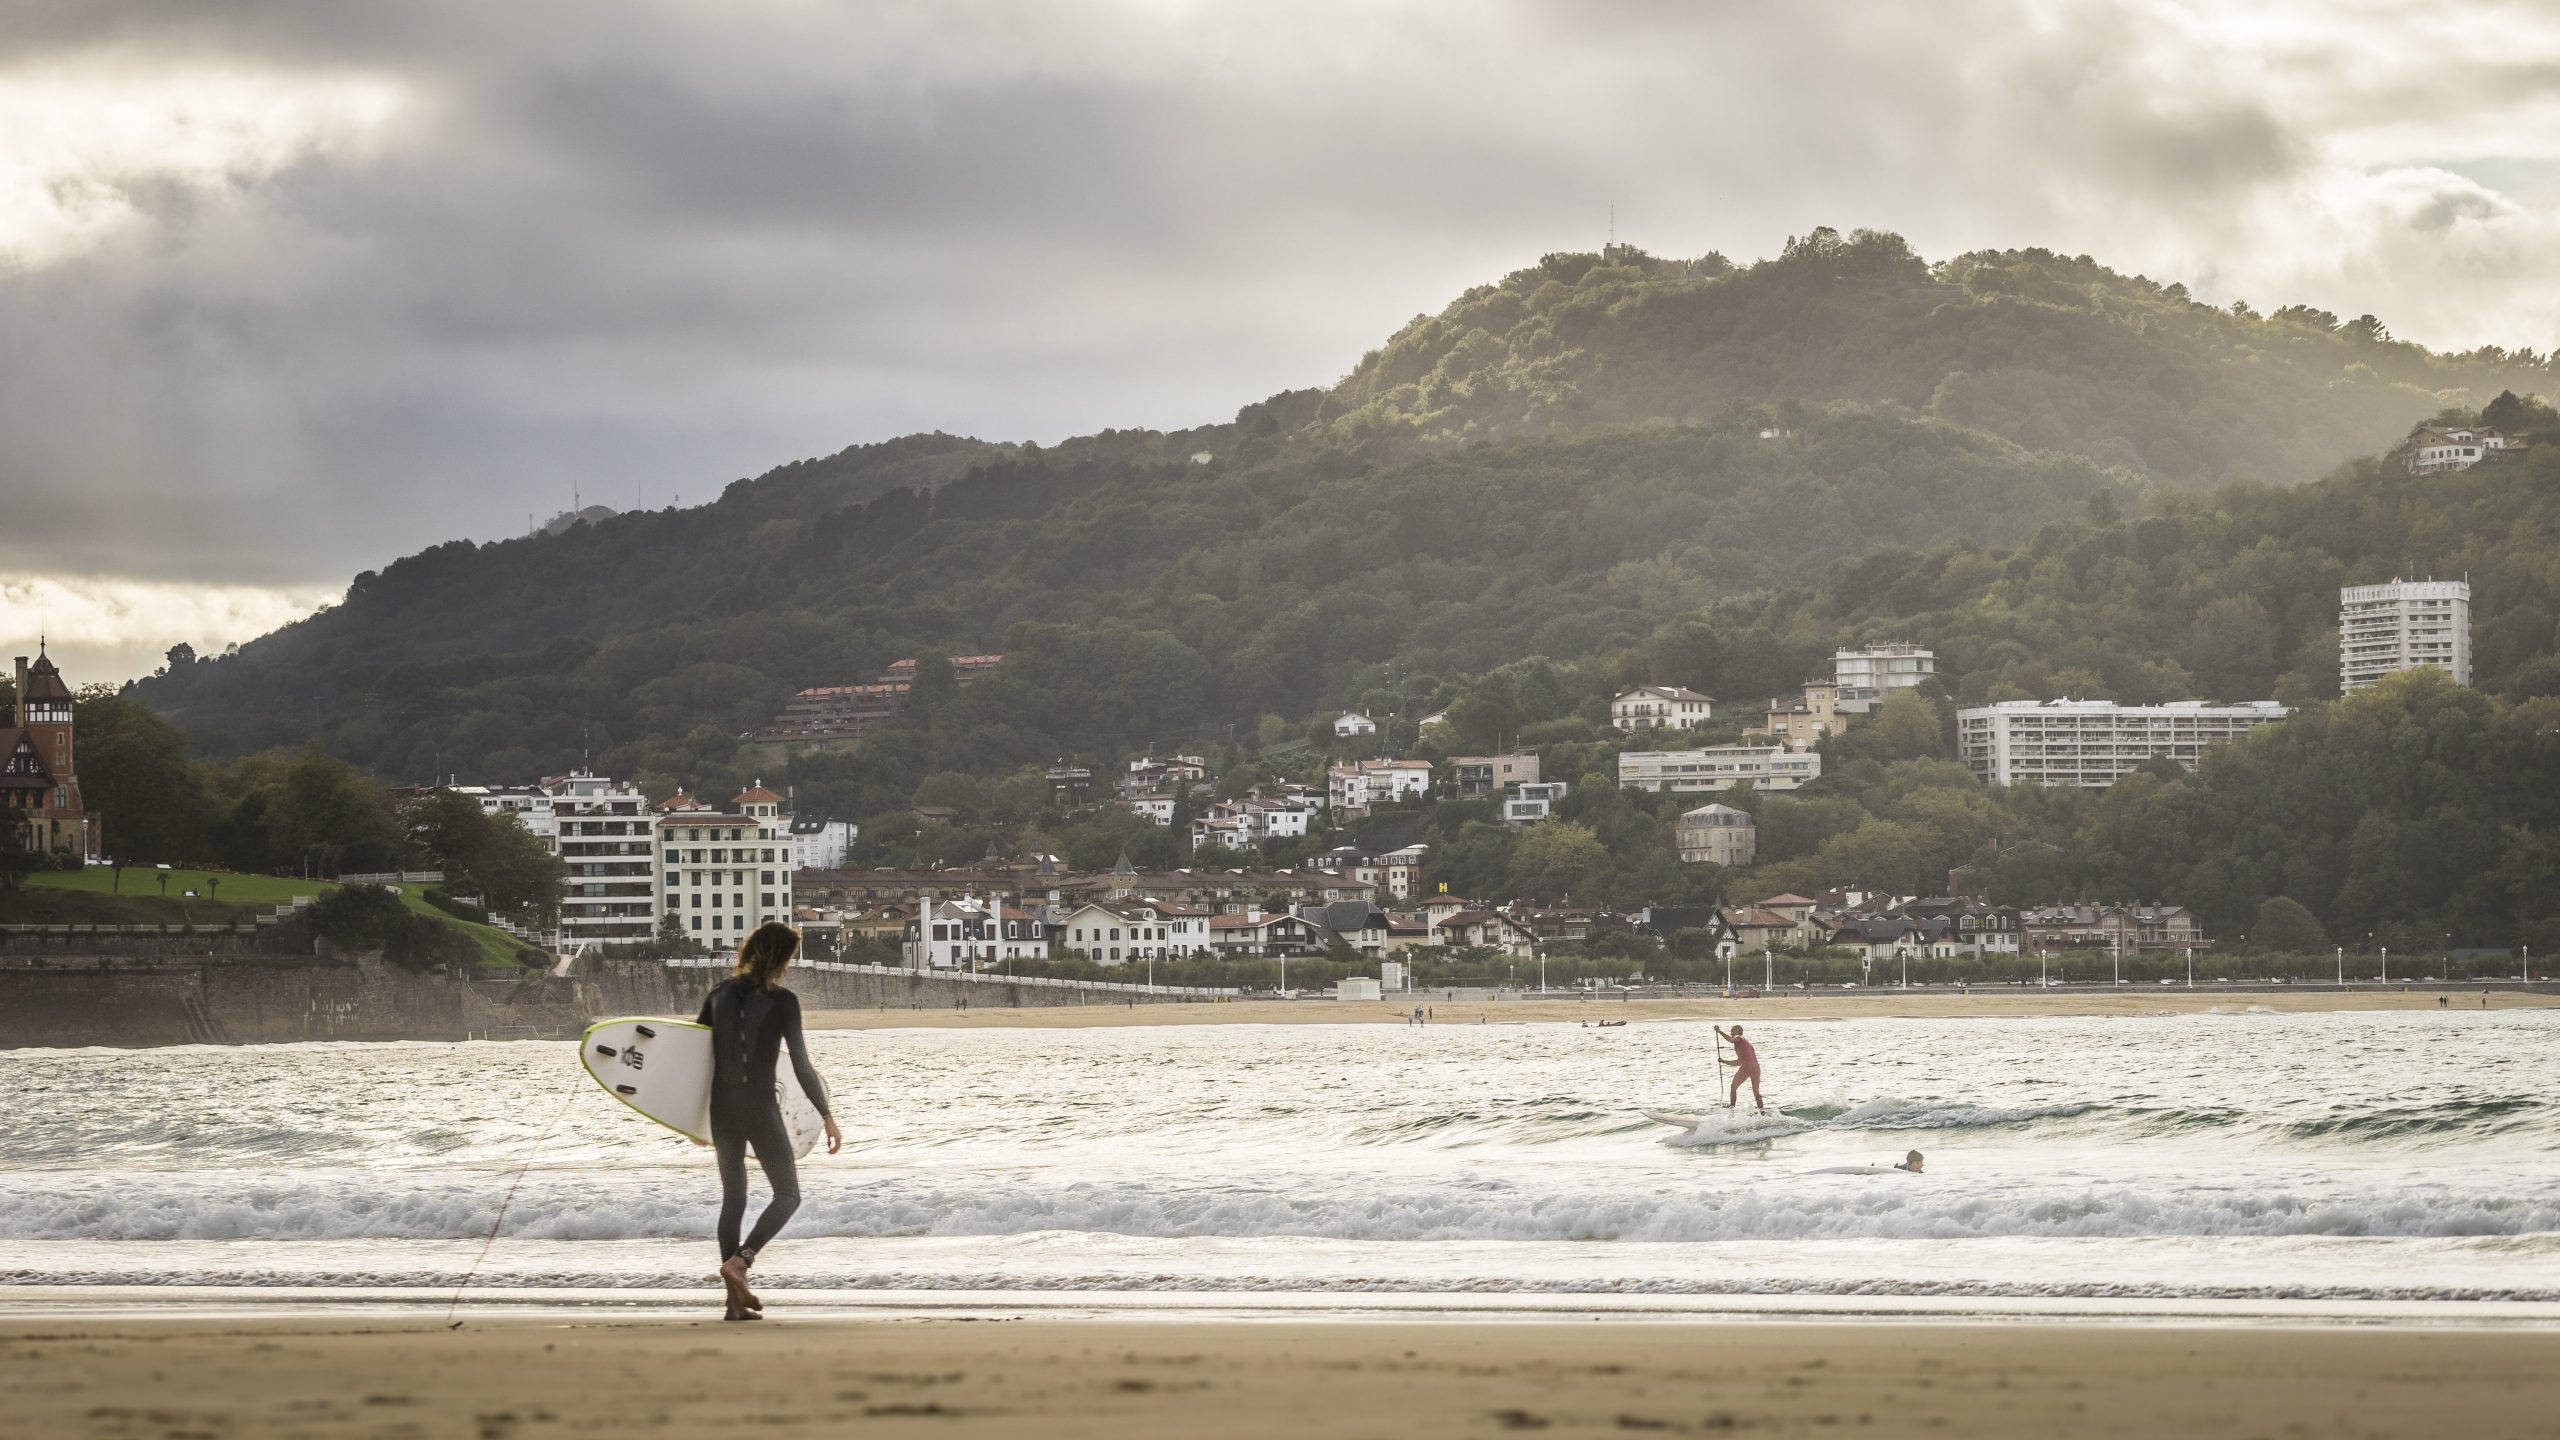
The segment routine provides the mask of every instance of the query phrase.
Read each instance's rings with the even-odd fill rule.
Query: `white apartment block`
[[[2340,655],[2342,690],[2350,692],[2371,685],[2389,673],[2428,665],[2447,670],[2457,685],[2469,686],[2472,674],[2469,616],[2470,590],[2466,581],[2396,581],[2386,584],[2341,588]]]
[[[2065,698],[2051,701],[2010,701],[1958,712],[1958,755],[1985,784],[2067,786],[2103,790],[2150,759],[2164,757],[2192,770],[2207,749],[2291,714],[2288,708],[2271,700],[2219,706],[2198,700],[2140,707]]]
[[[546,848],[556,852],[557,832],[551,792],[539,786],[457,786],[447,788],[475,800],[486,815],[511,814],[529,831],[544,841]]]
[[[1915,687],[1935,674],[1936,663],[1934,651],[1906,644],[1882,644],[1835,651],[1834,706],[1841,713],[1868,713],[1894,690]]]
[[[636,786],[581,771],[547,780],[542,787],[549,804],[491,805],[484,799],[483,809],[515,814],[531,828],[535,817],[548,815],[551,844],[568,870],[559,921],[558,944],[563,952],[576,953],[589,944],[645,943],[656,935],[659,910],[651,848],[656,809]],[[522,799],[521,792],[505,791],[500,796]]]
[[[818,869],[838,869],[844,867],[853,843],[858,837],[859,827],[851,821],[816,817],[795,817],[789,823],[794,868],[803,870]]]
[[[657,821],[662,916],[673,917],[687,935],[717,950],[734,947],[748,933],[769,919],[789,923],[793,920],[793,841],[781,809],[785,798],[757,784],[735,798],[730,814],[678,794]]]
[[[1048,926],[1037,912],[998,898],[965,897],[955,901],[920,900],[917,920],[908,922],[904,955],[911,968],[978,971],[1000,967],[1005,960],[1044,959],[1049,955]]]
[[[1698,792],[1724,789],[1748,780],[1763,792],[1794,790],[1821,777],[1822,757],[1818,752],[1796,752],[1779,745],[1732,745],[1671,752],[1626,752],[1619,757],[1619,783],[1624,788],[1658,792]]]
[[[1377,804],[1424,797],[1430,788],[1432,770],[1429,762],[1420,760],[1373,760],[1331,766],[1328,770],[1328,803],[1335,811],[1355,817]]]
[[[1610,704],[1611,721],[1615,728],[1627,734],[1650,729],[1684,729],[1707,723],[1712,718],[1713,698],[1683,687],[1671,686],[1642,686],[1613,698]]]

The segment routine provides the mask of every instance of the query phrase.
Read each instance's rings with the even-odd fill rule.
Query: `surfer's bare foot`
[[[728,1292],[730,1302],[734,1307],[759,1312],[763,1309],[760,1299],[748,1285],[746,1278],[749,1265],[743,1256],[733,1256],[722,1264],[719,1271],[720,1277]]]
[[[760,1321],[763,1317],[761,1312],[745,1308],[733,1302],[725,1306],[723,1322]]]

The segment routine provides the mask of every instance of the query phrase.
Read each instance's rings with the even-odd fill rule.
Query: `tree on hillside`
[[[84,687],[75,702],[82,790],[89,808],[102,818],[109,850],[126,863],[166,863],[201,859],[205,854],[217,801],[204,770],[188,758],[186,737],[148,707],[103,685]]]
[[[2269,897],[2260,904],[2249,937],[2250,946],[2261,953],[2310,954],[2330,948],[2329,937],[2312,914],[2298,902],[2281,895]]]
[[[1887,755],[1907,759],[1945,754],[1941,717],[1935,704],[1914,689],[1898,689],[1890,693],[1879,706],[1871,722]]]
[[[1567,821],[1552,820],[1528,827],[1513,846],[1505,877],[1512,895],[1554,900],[1570,895],[1588,897],[1598,892],[1612,868],[1611,854],[1591,827]]]

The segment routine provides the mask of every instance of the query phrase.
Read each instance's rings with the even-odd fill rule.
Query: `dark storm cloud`
[[[2552,185],[2560,40],[2547,18],[2505,9],[2479,73],[2501,96],[2492,112],[2437,87],[2406,55],[2443,39],[2443,20],[2358,4],[2223,14],[2168,4],[1960,0],[1952,5],[1132,4],[0,6],[0,123],[0,149],[0,472],[13,502],[0,571],[315,586],[448,536],[506,534],[569,500],[695,499],[779,461],[920,428],[1046,439],[1108,425],[1199,423],[1284,386],[1327,383],[1404,318],[1551,249],[1596,245],[1614,201],[1624,237],[1665,253],[1761,254],[1816,223],[1897,227],[1927,253],[2038,242],[2260,300],[2376,310],[2420,339],[2548,344]],[[2460,172],[2475,156],[2539,197],[2521,204]],[[166,123],[129,131],[94,119],[139,108]]]

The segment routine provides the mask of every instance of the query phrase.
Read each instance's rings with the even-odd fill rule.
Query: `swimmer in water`
[[[1924,1156],[1915,1149],[1908,1152],[1904,1161],[1893,1167],[1898,1170],[1916,1174],[1924,1173]]]

